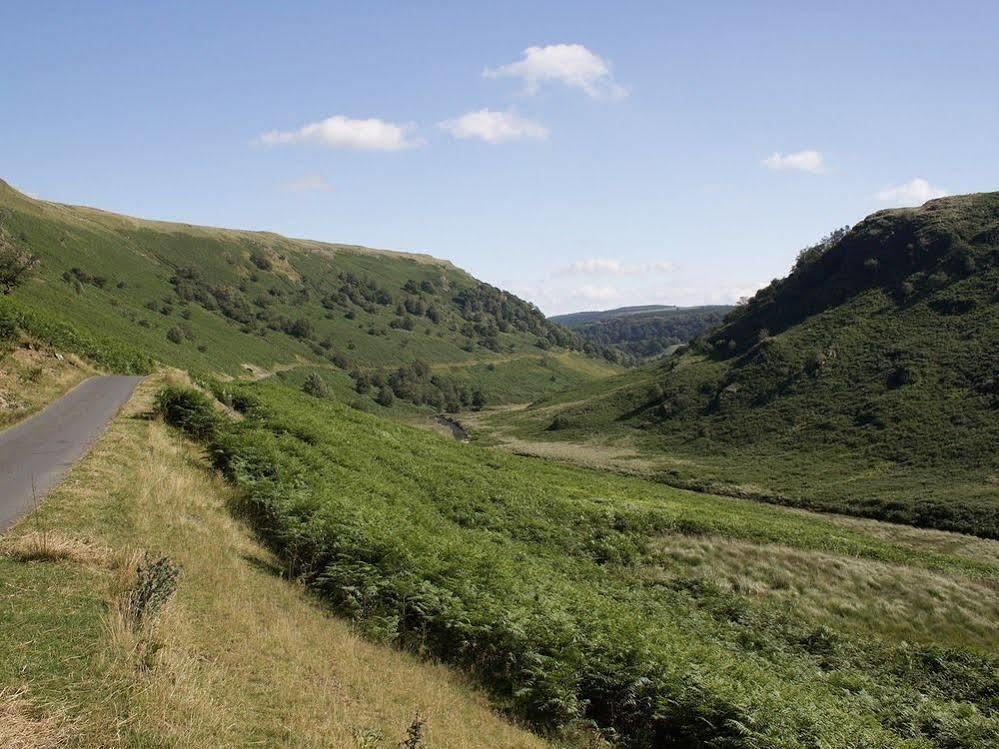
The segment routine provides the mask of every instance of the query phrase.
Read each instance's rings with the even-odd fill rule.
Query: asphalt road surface
[[[82,456],[123,404],[127,401],[142,378],[121,376],[100,376],[85,381],[41,412],[0,434],[0,532],[33,507],[33,503],[60,481],[70,466]]]

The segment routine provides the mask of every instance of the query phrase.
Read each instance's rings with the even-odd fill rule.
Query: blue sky
[[[879,208],[915,204],[933,195],[999,189],[999,3],[575,2],[294,2],[66,2],[9,2],[0,7],[0,177],[33,195],[141,216],[213,225],[272,230],[294,236],[432,253],[531,300],[548,313],[642,303],[692,304],[731,301],[786,272],[798,248]]]

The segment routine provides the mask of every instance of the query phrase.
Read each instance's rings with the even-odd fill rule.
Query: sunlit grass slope
[[[390,368],[417,360],[430,365],[497,361],[516,380],[521,398],[537,396],[590,376],[603,376],[616,370],[595,345],[548,321],[536,308],[512,295],[482,283],[447,262],[430,257],[286,238],[270,233],[228,230],[141,220],[92,209],[33,200],[0,182],[0,228],[9,241],[40,256],[38,277],[15,292],[7,304],[33,320],[55,315],[84,334],[186,370],[242,375],[248,363],[265,370],[298,362],[325,365],[345,371]],[[553,354],[548,369],[528,366],[551,349]],[[141,365],[117,359],[109,362],[115,369],[141,369]],[[507,397],[512,389],[499,385],[491,402]]]
[[[373,637],[443,659],[464,669],[490,690],[497,705],[548,732],[590,720],[623,746],[808,747],[989,747],[999,727],[995,689],[999,568],[995,543],[973,538],[853,521],[853,525],[771,506],[686,492],[646,481],[572,468],[463,445],[269,383],[218,386],[221,397],[244,412],[244,420],[209,427],[213,460],[243,492],[245,512],[290,570],[341,612],[356,619]],[[192,421],[183,393],[174,393],[169,415],[206,433],[204,421]]]
[[[544,742],[495,715],[474,688],[448,670],[364,639],[344,620],[331,616],[298,586],[281,579],[281,562],[260,546],[228,512],[233,490],[206,473],[196,451],[184,447],[162,423],[143,418],[159,380],[145,383],[88,456],[32,514],[0,540],[0,747],[220,747],[283,746],[396,748],[419,713],[423,722],[423,747],[542,747]],[[153,623],[134,632],[116,627],[112,616],[120,577],[138,549],[169,557],[180,569],[176,591]]]

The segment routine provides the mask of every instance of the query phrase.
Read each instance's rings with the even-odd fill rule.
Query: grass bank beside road
[[[30,516],[0,540],[0,746],[51,747],[243,747],[248,746],[395,747],[417,720],[425,747],[543,747],[543,741],[500,718],[464,679],[441,667],[364,639],[345,620],[333,617],[296,585],[280,578],[280,562],[261,547],[228,511],[232,490],[206,473],[199,455],[159,422],[144,418],[162,376],[148,380],[87,456]],[[134,601],[133,566],[146,564],[148,559],[167,558],[179,570],[175,590],[157,614],[139,626],[123,625],[117,614],[123,601]]]

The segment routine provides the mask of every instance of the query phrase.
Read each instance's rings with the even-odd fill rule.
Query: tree
[[[169,341],[175,344],[180,344],[184,339],[184,332],[179,326],[174,326],[167,331],[166,336]]]
[[[7,296],[27,280],[32,274],[39,261],[36,255],[25,249],[17,247],[7,240],[2,231],[2,226],[0,226],[0,293]]]
[[[394,395],[391,389],[386,386],[382,386],[379,391],[376,398],[376,402],[383,407],[391,407],[394,401]]]
[[[471,404],[474,410],[479,410],[485,406],[487,401],[485,394],[479,387],[472,393]]]

